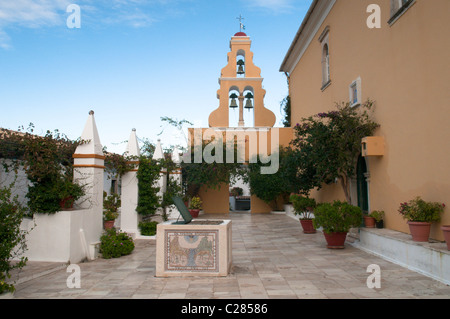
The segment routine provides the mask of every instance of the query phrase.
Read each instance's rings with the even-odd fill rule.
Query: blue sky
[[[163,116],[191,121],[198,127],[208,127],[208,115],[219,106],[216,94],[221,69],[226,65],[230,39],[239,29],[238,15],[242,14],[247,33],[251,38],[255,64],[262,69],[263,85],[266,90],[265,106],[277,115],[277,126],[281,126],[280,102],[288,93],[286,78],[278,69],[310,5],[313,0],[233,0],[229,1],[177,0],[0,0],[0,127],[12,129],[33,122],[37,133],[58,129],[72,139],[80,137],[90,110],[94,110],[97,125],[102,143],[109,151],[123,153],[131,130],[136,127],[138,136],[155,142],[160,137],[164,146],[178,143],[174,130],[168,129],[160,136]],[[68,29],[66,22],[70,14],[65,11],[71,3],[79,5],[81,12],[81,29]]]

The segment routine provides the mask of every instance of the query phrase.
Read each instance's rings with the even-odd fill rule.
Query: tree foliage
[[[20,229],[20,226],[25,213],[25,209],[19,202],[17,196],[13,197],[12,192],[13,184],[9,185],[10,186],[0,188],[0,294],[7,292],[14,292],[14,285],[6,282],[10,277],[11,270],[22,268],[27,263],[27,258],[20,255],[26,250],[25,234],[27,233]],[[18,262],[10,262],[14,259],[18,260]]]
[[[30,184],[27,195],[29,208],[32,213],[55,213],[61,209],[60,202],[67,197],[77,200],[84,194],[83,187],[73,182],[73,155],[78,145],[86,142],[79,140],[75,141],[71,140],[65,135],[56,130],[54,132],[48,131],[42,136],[34,135],[34,126],[31,122],[27,130],[21,129],[17,132],[6,130],[1,131],[0,150],[0,156],[13,160],[13,169],[17,170],[19,166],[23,166]],[[11,169],[11,167],[3,167],[6,169]]]
[[[320,189],[324,185],[339,180],[343,189],[347,202],[351,203],[350,190],[350,179],[356,175],[356,160],[361,151],[361,139],[372,135],[379,125],[371,119],[369,112],[373,106],[373,102],[369,100],[357,108],[352,108],[349,103],[336,104],[336,110],[317,114],[304,119],[294,127],[295,137],[292,143],[298,162],[299,179],[304,183],[303,189]]]

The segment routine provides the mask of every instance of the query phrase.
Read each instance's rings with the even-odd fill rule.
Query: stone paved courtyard
[[[275,298],[288,299],[359,299],[363,298],[450,299],[450,287],[444,284],[360,250],[347,243],[345,250],[330,250],[325,247],[325,240],[321,231],[314,234],[302,234],[300,223],[292,218],[282,214],[258,215],[233,213],[229,215],[204,215],[200,218],[223,219],[231,219],[233,224],[233,266],[230,276],[221,278],[196,277],[176,278],[155,278],[156,241],[137,240],[135,250],[131,255],[109,260],[99,259],[89,262],[79,264],[81,271],[81,289],[68,289],[66,282],[69,275],[65,265],[44,263],[31,263],[20,273],[19,278],[14,298],[21,299],[37,298],[92,299],[104,298],[157,299],[269,299]],[[381,289],[369,289],[366,283],[368,276],[367,267],[373,263],[381,267]],[[44,274],[33,279],[33,274]]]

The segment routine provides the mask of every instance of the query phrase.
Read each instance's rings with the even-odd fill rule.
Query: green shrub
[[[15,289],[13,284],[6,283],[6,280],[10,278],[10,271],[14,269],[19,269],[26,265],[27,258],[19,256],[26,250],[25,235],[27,233],[20,230],[20,225],[22,221],[25,211],[16,197],[12,197],[11,186],[0,188],[0,294],[7,292],[13,292]],[[19,262],[11,264],[11,259],[19,259]]]
[[[327,203],[323,203],[318,205],[314,211],[315,218],[313,222],[315,228],[323,227],[323,232],[328,234],[335,232],[347,232],[353,227],[357,227],[361,224],[362,216],[362,212],[361,208],[351,205],[346,202],[334,201],[334,204]]]
[[[154,221],[150,221],[152,222],[140,222],[138,226],[140,230],[142,236],[154,236],[156,233],[158,223]]]
[[[412,200],[408,202],[402,203],[398,211],[403,218],[409,221],[420,222],[439,222],[441,218],[440,214],[444,211],[445,204],[436,202],[425,202],[421,197],[417,197]]]
[[[125,233],[117,231],[115,228],[106,231],[101,237],[100,251],[104,259],[118,258],[122,256],[131,254],[135,247],[133,240],[130,236]]]
[[[294,194],[289,198],[292,203],[294,210],[296,215],[300,215],[301,220],[302,219],[312,219],[312,212],[311,212],[317,205],[317,204],[314,198],[305,197],[300,195]]]
[[[121,200],[119,195],[117,194],[112,194],[108,196],[106,192],[103,192],[103,212],[104,220],[107,221],[111,221],[116,219],[119,215],[118,210],[121,205]]]
[[[138,204],[136,209],[137,213],[143,216],[150,216],[155,214],[157,209],[160,207],[160,198],[158,195],[160,188],[156,186],[156,181],[160,178],[160,174],[161,168],[157,161],[143,157],[141,157],[140,162],[139,168],[137,173],[138,185]]]
[[[368,215],[371,217],[372,217],[378,222],[384,219],[384,215],[385,215],[384,211],[373,211]]]

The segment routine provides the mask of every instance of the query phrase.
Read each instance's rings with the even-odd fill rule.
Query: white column
[[[85,196],[75,203],[75,207],[80,209],[89,210],[87,217],[83,222],[81,226],[84,233],[85,239],[88,245],[98,242],[103,230],[103,194],[104,172],[104,156],[94,116],[94,111],[90,111],[84,130],[81,136],[81,140],[86,142],[78,146],[73,156],[74,160],[74,181],[80,185],[84,186],[85,192]]]
[[[133,161],[134,167],[133,169],[122,176],[121,187],[122,192],[121,195],[121,207],[120,226],[121,230],[130,234],[135,234],[137,237],[140,233],[138,227],[139,217],[136,211],[138,200],[138,184],[137,173],[139,165],[138,159],[140,155],[140,151],[135,129],[133,129],[128,142],[126,152],[128,156],[136,157],[136,161]]]
[[[164,194],[166,190],[166,179],[165,177],[167,173],[166,169],[162,168],[160,173],[160,177],[157,183],[160,188],[160,190],[158,194],[158,196],[162,196],[162,194]],[[160,139],[159,141],[158,139],[153,157],[153,160],[160,160],[164,159],[164,154],[162,148]]]

